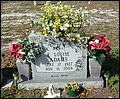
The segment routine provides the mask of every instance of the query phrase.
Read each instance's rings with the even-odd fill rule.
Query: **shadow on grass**
[[[9,82],[7,81],[13,79],[13,74],[14,72],[18,72],[17,68],[13,67],[15,68],[10,67],[12,68],[2,68],[3,79],[1,85],[1,87],[5,85],[7,85],[5,84]]]
[[[107,71],[109,71],[109,82],[111,83],[110,86],[112,84],[113,87],[116,83],[120,82],[119,81],[117,77],[118,76],[119,78],[119,58],[113,58],[109,60],[105,60],[103,63],[102,68],[103,74],[103,78],[105,81],[104,73]],[[106,87],[106,83],[104,81],[104,87]],[[111,80],[111,78],[112,78],[112,79]]]
[[[109,77],[115,76],[117,74],[119,76],[119,58],[112,58],[111,60],[107,61],[108,62],[108,64],[103,65],[103,68],[104,70],[108,70],[110,73]],[[110,64],[108,65],[108,64]]]

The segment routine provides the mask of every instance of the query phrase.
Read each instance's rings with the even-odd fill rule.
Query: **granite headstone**
[[[84,36],[84,44],[80,44],[72,43],[68,41],[64,41],[66,40],[64,38],[60,39],[54,39],[52,38],[46,43],[44,36],[42,39],[42,36],[40,42],[43,50],[40,56],[36,58],[35,63],[31,63],[32,73],[34,81],[35,80],[43,80],[41,81],[56,79],[74,79],[87,78],[87,52],[86,43],[86,39]],[[35,35],[31,35],[30,34],[29,39],[31,42],[38,39],[39,42],[38,36],[36,37]]]
[[[95,75],[91,75],[91,72],[93,72],[92,74],[95,72],[91,63],[89,63],[87,56],[87,46],[86,48],[87,39],[86,37],[82,37],[82,38],[84,42],[81,44],[79,44],[75,42],[70,42],[68,41],[64,38],[57,38],[55,39],[51,37],[52,38],[49,38],[42,36],[39,37],[37,34],[30,34],[29,37],[29,41],[31,42],[35,41],[39,43],[42,49],[41,55],[37,57],[36,58],[34,62],[31,62],[32,78],[31,80],[20,83],[19,84],[20,87],[26,87],[27,89],[32,88],[46,88],[51,83],[53,83],[55,87],[59,88],[63,88],[65,82],[71,82],[75,81],[82,85],[84,86],[82,87],[103,87],[103,82],[102,78],[98,77],[94,77],[94,76]],[[90,75],[88,77],[88,70],[90,73]],[[28,79],[30,75],[27,75]],[[92,71],[89,70],[94,70]],[[28,72],[27,74],[29,74]],[[25,72],[25,69],[24,70]]]

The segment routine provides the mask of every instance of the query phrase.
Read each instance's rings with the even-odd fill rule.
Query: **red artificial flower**
[[[11,56],[15,57],[16,58],[22,58],[22,53],[20,53],[20,51],[22,48],[21,44],[14,44],[11,46],[9,46],[9,51],[11,52]]]
[[[93,49],[102,49],[107,51],[108,49],[107,48],[109,45],[109,40],[107,40],[105,35],[101,36],[96,36],[95,41],[93,41],[89,42],[90,48]]]
[[[98,39],[100,43],[99,44],[99,48],[97,49],[102,49],[107,51],[106,48],[108,45],[109,47],[109,39],[108,41],[105,35],[102,36],[97,36],[96,39]]]
[[[103,50],[107,51],[106,52],[106,57],[109,58],[110,58],[110,51],[111,49],[109,44],[109,40],[107,40],[106,35],[100,36],[99,35],[97,36],[96,37],[94,41],[90,41],[89,43],[91,51],[92,49],[96,49],[96,51]]]
[[[97,49],[99,45],[98,46],[99,42],[100,41],[96,40],[94,41],[90,41],[89,44],[91,49]]]

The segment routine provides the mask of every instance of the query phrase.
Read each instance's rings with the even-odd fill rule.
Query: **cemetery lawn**
[[[109,84],[109,88],[90,88],[80,94],[78,97],[83,98],[119,98],[119,8],[119,1],[91,1],[91,5],[87,5],[87,1],[64,1],[64,3],[70,5],[68,4],[73,5],[77,8],[81,7],[80,6],[84,7],[87,6],[89,10],[90,9],[96,9],[96,11],[94,15],[93,13],[94,18],[92,22],[93,25],[88,26],[90,27],[85,28],[85,32],[88,34],[95,34],[93,33],[102,34],[106,34],[108,39],[110,40],[112,59],[109,61],[105,62],[104,67],[104,69],[106,69],[110,71]],[[1,3],[1,65],[3,73],[4,81],[2,82],[6,82],[9,79],[13,79],[12,74],[13,72],[17,71],[16,64],[15,65],[16,60],[15,59],[10,57],[10,54],[7,48],[12,43],[17,42],[20,40],[24,33],[30,33],[31,29],[28,23],[28,19],[30,19],[32,15],[33,20],[38,18],[35,16],[40,16],[42,12],[40,8],[43,4],[46,1],[38,1],[38,5],[37,6],[33,6],[33,1],[6,1],[5,3]],[[2,88],[1,93],[1,97],[12,98],[41,98],[46,94],[46,90],[37,89],[33,90],[29,90],[29,91],[22,89],[17,90],[16,94],[13,89],[9,89],[3,90]],[[39,31],[39,29],[34,28],[33,30],[35,31]],[[57,1],[52,2],[56,4]],[[67,97],[67,95],[64,96]],[[18,14],[13,14],[16,13]]]

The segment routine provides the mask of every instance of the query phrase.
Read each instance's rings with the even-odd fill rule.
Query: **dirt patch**
[[[87,98],[118,98],[119,96],[119,90],[112,90],[105,88],[96,88],[96,89],[89,91],[88,94]]]
[[[110,45],[113,47],[118,47],[119,45],[119,8],[119,2],[115,1],[103,1],[105,2],[99,1],[91,1],[91,4],[89,5],[88,6],[87,1],[61,1],[65,4],[69,5],[73,5],[77,8],[82,7],[86,7],[87,5],[88,10],[86,11],[90,12],[93,11],[94,13],[89,18],[90,26],[86,27],[84,30],[86,34],[95,34],[93,33],[100,34],[106,34],[108,38],[110,41]],[[33,1],[10,1],[1,4],[1,26],[2,34],[8,33],[12,33],[11,34],[17,31],[17,29],[21,30],[25,32],[27,31],[30,33],[31,28],[29,26],[29,20],[30,18],[37,19],[43,12],[40,8],[42,7],[45,2],[46,1],[37,1],[37,6],[35,6],[33,5]],[[12,29],[8,28],[6,30],[6,26],[11,27],[16,27]],[[29,28],[24,27],[24,28],[21,29],[22,24],[23,25],[29,27]],[[56,1],[51,2],[55,4],[58,2]],[[21,32],[20,30],[19,33]]]

